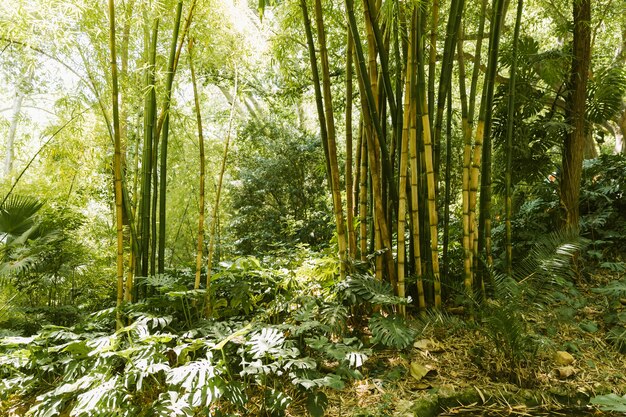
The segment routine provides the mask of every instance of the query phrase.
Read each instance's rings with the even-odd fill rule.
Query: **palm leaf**
[[[31,229],[35,224],[35,216],[43,206],[42,202],[34,198],[15,195],[8,198],[0,208],[0,233],[13,237],[19,236]]]

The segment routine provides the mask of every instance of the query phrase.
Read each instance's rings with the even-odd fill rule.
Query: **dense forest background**
[[[623,410],[626,380],[611,369],[601,381],[588,370],[625,363],[626,337],[626,4],[621,0],[432,0],[295,1],[173,0],[59,1],[11,0],[0,5],[0,152],[3,157],[0,205],[0,413],[37,416],[83,415],[392,415],[393,397],[350,414],[341,414],[341,393],[377,376],[391,385],[408,378],[421,390],[436,368],[413,357],[418,350],[426,358],[456,337],[476,344],[460,348],[472,372],[494,382],[534,389],[562,383],[606,409]],[[381,366],[388,354],[400,361]]]

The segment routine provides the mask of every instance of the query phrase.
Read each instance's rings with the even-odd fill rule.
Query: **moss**
[[[439,414],[441,410],[441,406],[439,404],[439,395],[429,395],[420,399],[415,403],[411,409],[415,416],[426,417],[433,417]]]
[[[495,392],[483,391],[483,395],[485,399],[485,404],[489,404],[498,403],[497,399],[503,399],[512,406],[519,405],[530,407],[540,407],[547,404],[546,401],[550,402],[546,394],[555,402],[560,404],[565,408],[579,408],[588,404],[589,397],[583,393],[577,392],[567,392],[559,390],[558,392],[540,392],[527,389],[518,389],[514,391],[499,391]],[[451,386],[442,386],[434,393],[428,394],[413,403],[410,409],[414,416],[423,417],[433,417],[438,415],[443,411],[450,408],[473,404],[483,404],[482,398],[474,388],[468,388],[461,391],[457,391]]]

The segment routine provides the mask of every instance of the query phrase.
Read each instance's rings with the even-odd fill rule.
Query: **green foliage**
[[[311,270],[301,267],[291,271],[266,267],[257,258],[245,257],[221,266],[214,276],[212,288],[218,319],[196,319],[197,309],[203,300],[204,290],[189,290],[194,278],[189,271],[170,271],[164,275],[141,278],[139,284],[145,284],[149,296],[141,302],[124,306],[129,325],[113,333],[115,309],[104,310],[89,317],[84,324],[71,327],[47,327],[33,337],[7,337],[0,340],[0,398],[18,395],[22,398],[37,398],[29,407],[32,417],[41,417],[64,413],[77,416],[191,416],[209,412],[226,414],[238,410],[259,415],[282,416],[294,401],[303,399],[311,416],[322,415],[329,402],[323,389],[342,389],[347,381],[363,377],[364,365],[373,354],[372,348],[363,344],[361,329],[354,326],[353,302],[369,300],[368,305],[379,304],[390,310],[398,303],[389,286],[375,283],[370,275],[357,276],[348,284],[328,281],[321,285],[311,275]],[[399,316],[375,314],[369,321],[373,344],[403,349],[410,345],[416,334]],[[258,404],[258,409],[250,410],[251,404]]]
[[[612,261],[622,255],[626,242],[626,155],[607,155],[603,154],[596,159],[584,161],[581,191],[581,220],[580,224],[581,232],[592,239],[592,250],[589,254],[594,261],[601,262]]]
[[[625,155],[610,155],[602,154],[597,159],[584,160],[580,200],[581,217],[579,227],[581,236],[589,240],[588,250],[581,254],[585,258],[584,267],[588,273],[594,266],[617,272],[622,268],[620,261],[626,242],[626,161]],[[560,227],[560,204],[558,194],[558,173],[555,182],[545,181],[533,186],[519,184],[514,196],[513,241],[514,261],[519,264],[541,239]],[[494,246],[494,253],[503,253],[504,231],[504,223],[496,223],[493,230]],[[495,261],[498,268],[503,258]]]
[[[8,313],[6,325],[25,334],[34,334],[43,324],[70,325],[76,323],[81,314],[81,308],[88,308],[91,304],[96,305],[110,294],[99,285],[104,279],[95,272],[100,270],[97,264],[99,258],[79,237],[85,219],[83,215],[71,209],[57,206],[53,203],[44,204],[36,199],[12,196],[8,199],[0,212],[0,219],[2,240],[0,244],[0,288],[13,294],[14,306]]]
[[[236,155],[236,169],[230,192],[233,208],[238,213],[232,225],[238,251],[243,254],[260,255],[285,246],[290,247],[301,242],[316,247],[327,244],[330,239],[332,229],[330,215],[331,211],[326,191],[323,156],[319,139],[298,131],[292,127],[273,121],[256,122],[252,121],[240,133],[240,140]]]
[[[219,318],[220,317],[247,316],[268,305],[272,300],[276,300],[279,295],[285,293],[289,284],[289,277],[280,271],[264,268],[255,257],[242,257],[231,263],[221,263],[221,269],[212,276],[211,292]]]
[[[490,371],[496,375],[504,376],[512,382],[522,385],[533,384],[535,380],[531,366],[534,362],[540,345],[540,339],[533,333],[526,319],[534,312],[539,312],[563,293],[563,298],[569,298],[565,293],[570,289],[575,278],[574,256],[586,247],[588,240],[579,236],[576,230],[562,230],[547,234],[538,239],[527,257],[516,265],[512,276],[492,273],[493,291],[493,298],[483,301],[480,309],[481,329],[492,345],[495,359],[489,363]]]
[[[17,239],[25,241],[32,232],[31,230],[36,226],[37,220],[35,216],[43,206],[42,202],[33,198],[24,196],[10,195],[0,208],[0,232],[7,243]],[[23,235],[30,231],[29,235],[23,237]]]
[[[620,65],[615,67],[601,68],[593,74],[589,81],[587,89],[588,93],[586,113],[586,118],[593,123],[603,123],[608,120],[610,120],[622,110],[622,104],[623,98],[626,94],[626,72]]]
[[[626,396],[621,397],[615,394],[609,394],[607,395],[603,395],[597,396],[591,399],[590,403],[594,405],[599,406],[601,410],[606,411],[612,411],[617,412],[626,413]]]
[[[404,349],[411,345],[415,338],[416,332],[407,326],[406,322],[399,316],[386,317],[378,314],[371,317],[369,322],[369,326],[373,336],[372,341],[375,343],[379,342],[386,346],[398,349]]]
[[[609,342],[616,347],[617,350],[626,354],[626,315],[622,310],[621,300],[626,297],[626,278],[622,277],[621,279],[617,279],[610,282],[604,286],[591,289],[595,293],[600,294],[606,297],[608,301],[608,305],[603,318],[608,330],[606,337]]]
[[[390,285],[388,282],[375,279],[372,275],[364,274],[355,274],[348,277],[342,282],[338,284],[339,295],[348,303],[352,305],[360,305],[364,303],[369,303],[375,305],[387,306],[404,305],[410,302],[410,299],[394,296]]]

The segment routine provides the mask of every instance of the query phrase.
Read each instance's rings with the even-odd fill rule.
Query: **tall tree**
[[[144,77],[146,92],[144,100],[143,135],[142,178],[140,186],[141,192],[138,221],[138,235],[140,251],[137,261],[137,273],[147,277],[149,271],[151,232],[151,193],[153,177],[153,143],[156,120],[156,97],[155,74],[157,39],[159,23],[159,19],[153,19],[151,34],[147,26],[144,29],[144,57],[146,65]]]
[[[579,205],[580,185],[582,173],[582,165],[586,132],[585,114],[588,82],[591,57],[591,0],[573,0],[573,20],[574,24],[573,47],[573,52],[568,91],[569,95],[567,111],[567,118],[573,129],[565,137],[562,158],[562,176],[560,184],[561,203],[565,213],[565,226],[570,227],[577,227],[579,220]]]
[[[353,91],[353,43],[350,32],[348,32],[346,62],[346,108],[345,113],[346,133],[346,150],[345,173],[346,203],[346,218],[348,234],[348,242],[349,254],[351,258],[356,258],[356,235],[354,225],[354,208],[353,179],[353,151],[352,116],[353,99],[352,101]]]

